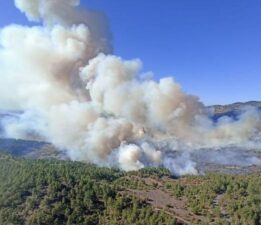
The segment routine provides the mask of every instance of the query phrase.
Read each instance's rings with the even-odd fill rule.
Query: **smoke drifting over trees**
[[[90,162],[103,166],[115,166],[125,170],[135,170],[148,166],[165,166],[177,174],[197,173],[195,163],[191,161],[190,156],[191,151],[204,148],[213,150],[230,146],[252,148],[259,148],[258,141],[254,138],[260,135],[261,119],[260,112],[253,108],[247,109],[239,115],[237,119],[222,117],[216,123],[211,120],[205,107],[197,97],[186,94],[173,78],[163,78],[158,82],[151,79],[143,79],[140,73],[142,65],[141,61],[137,59],[127,61],[112,55],[111,36],[106,18],[102,13],[80,9],[78,0],[16,0],[15,5],[21,12],[25,13],[29,20],[41,21],[43,25],[30,27],[17,25],[12,25],[2,28],[0,35],[0,110],[13,110],[23,112],[18,116],[2,121],[6,137],[29,139],[36,136],[52,143],[59,148],[67,151],[71,159]],[[178,150],[179,156],[175,158],[170,153]],[[261,164],[257,158],[256,163]]]

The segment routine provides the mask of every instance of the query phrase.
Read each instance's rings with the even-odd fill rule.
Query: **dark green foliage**
[[[257,225],[261,224],[261,174],[255,174],[243,176],[236,176],[221,174],[216,174],[212,173],[201,177],[187,177],[187,183],[191,185],[182,185],[178,184],[166,185],[172,191],[175,196],[179,197],[184,196],[187,200],[187,204],[193,213],[204,216],[209,214],[210,219],[219,218],[220,222],[216,224],[253,225]]]
[[[0,225],[11,224],[24,225],[22,224],[43,225],[50,224],[54,225],[67,224],[65,225],[80,224],[92,225],[101,224],[138,224],[170,224],[172,217],[153,211],[148,204],[136,198],[127,196],[122,194],[116,184],[116,180],[126,174],[116,169],[100,168],[95,166],[78,162],[47,160],[32,160],[18,159],[4,154],[0,154]],[[148,223],[145,221],[145,217],[148,221],[151,216],[158,218]]]
[[[126,173],[117,169],[101,168],[88,164],[78,162],[51,160],[29,160],[16,158],[0,152],[0,225],[10,224],[23,225],[71,225],[75,224],[84,225],[159,225],[182,224],[182,220],[176,219],[172,210],[175,210],[175,205],[167,204],[163,207],[152,206],[150,202],[130,194],[132,190],[141,190],[145,191],[158,189],[174,198],[185,202],[186,209],[190,212],[191,218],[183,218],[194,222],[190,224],[211,224],[256,225],[261,224],[261,174],[242,176],[237,176],[218,174],[210,174],[198,177],[189,176],[176,180],[171,179],[169,171],[162,168],[149,168],[134,172]]]

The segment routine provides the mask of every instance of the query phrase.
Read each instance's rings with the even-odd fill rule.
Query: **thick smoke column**
[[[142,79],[140,72],[142,65],[140,60],[125,61],[118,57],[111,55],[110,34],[105,17],[100,13],[92,11],[83,10],[79,8],[80,1],[74,0],[15,0],[18,9],[25,13],[29,20],[38,21],[43,21],[43,26],[28,27],[16,25],[11,25],[2,29],[0,35],[0,110],[14,110],[23,112],[18,118],[8,119],[3,121],[6,136],[17,138],[40,138],[50,142],[59,148],[67,151],[71,159],[95,163],[102,166],[116,166],[125,170],[134,170],[149,166],[165,166],[173,170],[177,174],[196,173],[195,164],[190,161],[190,152],[197,149],[208,148],[216,149],[228,146],[247,146],[256,147],[256,142],[252,141],[253,137],[260,133],[261,120],[260,115],[255,109],[249,109],[236,120],[226,117],[221,118],[218,122],[214,122],[210,119],[204,106],[195,96],[187,95],[177,83],[171,78],[163,78],[158,82],[148,79]],[[169,152],[180,151],[179,156],[174,159]]]

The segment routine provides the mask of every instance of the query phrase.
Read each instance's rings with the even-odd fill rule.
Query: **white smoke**
[[[247,110],[237,120],[227,117],[223,117],[216,122],[211,121],[204,106],[197,97],[186,94],[173,78],[164,78],[157,82],[151,79],[142,79],[140,72],[142,65],[140,60],[125,61],[118,57],[107,54],[111,50],[110,41],[110,35],[105,17],[100,13],[92,11],[83,10],[79,8],[80,2],[75,0],[15,0],[16,7],[26,14],[29,20],[38,21],[43,21],[43,26],[30,27],[15,25],[11,25],[2,29],[0,35],[0,110],[18,110],[24,113],[19,116],[3,121],[6,136],[17,138],[40,138],[52,143],[59,148],[67,151],[71,159],[95,163],[104,166],[116,166],[124,170],[135,170],[148,166],[164,166],[170,169],[176,174],[197,173],[195,163],[191,161],[187,151],[205,148],[219,148],[229,146],[257,146],[252,140],[260,132],[261,122],[260,113],[254,109]],[[178,151],[183,153],[175,158],[169,156],[169,151]]]
[[[86,9],[82,10],[79,6],[80,4],[80,0],[19,0],[15,0],[15,4],[18,9],[26,14],[27,18],[31,21],[42,21],[46,27],[51,27],[57,24],[59,24],[64,27],[72,27],[73,25],[84,24],[88,29],[91,33],[93,37],[92,42],[96,43],[96,48],[100,48],[100,50],[104,52],[108,52],[111,50],[110,41],[110,34],[106,17],[100,12]]]

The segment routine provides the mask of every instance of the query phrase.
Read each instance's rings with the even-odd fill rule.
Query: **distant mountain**
[[[261,101],[249,101],[247,102],[238,102],[226,105],[214,105],[209,107],[212,108],[213,108],[215,114],[221,114],[228,113],[234,111],[239,111],[243,109],[245,107],[255,107],[261,109]]]
[[[209,109],[211,118],[215,121],[217,121],[220,117],[227,116],[235,119],[236,120],[237,120],[239,115],[243,112],[241,111],[248,107],[254,107],[260,110],[261,112],[261,101],[249,101],[247,102],[238,102],[226,105],[217,105],[209,106],[208,109]]]

